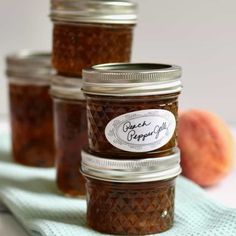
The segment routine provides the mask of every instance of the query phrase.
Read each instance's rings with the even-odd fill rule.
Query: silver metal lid
[[[21,51],[13,54],[9,54],[6,58],[7,69],[6,72],[7,75],[12,82],[27,83],[43,83],[48,84],[50,83],[51,75],[53,74],[53,70],[51,64],[51,54],[48,52],[38,52],[27,50],[23,50]]]
[[[110,64],[103,64],[94,66],[90,69],[83,70],[83,82],[84,80],[83,89],[84,93],[89,94],[109,96],[134,96],[153,95],[175,93],[182,91],[182,84],[180,80],[181,75],[182,71],[180,66],[164,64],[144,63],[112,63]]]
[[[175,177],[181,173],[180,160],[180,151],[176,148],[172,154],[168,156],[164,157],[156,158],[151,158],[136,160],[120,160],[106,159],[99,157],[94,156],[82,150],[82,159],[81,170],[84,175],[92,178],[110,182],[134,183],[143,182],[147,182],[163,180],[169,179]]]
[[[135,24],[137,20],[137,4],[126,0],[51,0],[51,12],[50,16],[53,21],[79,22],[94,23],[124,24]]]
[[[56,75],[54,77],[53,75],[50,92],[53,97],[60,98],[75,100],[85,100],[85,97],[82,91],[81,92],[82,84],[82,79],[76,78],[67,77]]]

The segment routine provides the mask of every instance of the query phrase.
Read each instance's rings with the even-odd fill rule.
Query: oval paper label
[[[127,113],[117,117],[110,121],[107,125],[105,129],[105,135],[108,141],[115,147],[125,151],[132,152],[146,152],[158,149],[168,143],[172,137],[175,131],[176,125],[176,120],[174,115],[170,112],[166,110],[158,109],[147,109],[149,110],[144,110]]]

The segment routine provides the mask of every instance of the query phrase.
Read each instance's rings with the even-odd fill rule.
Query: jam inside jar
[[[124,2],[124,1],[103,1],[86,0],[78,1],[52,0],[52,5],[51,18],[54,24],[53,29],[53,65],[60,75],[80,77],[82,76],[82,69],[87,68],[95,64],[110,62],[129,62],[131,54],[133,37],[133,32],[136,22],[136,4],[128,1]],[[58,12],[58,7],[60,8]]]
[[[118,163],[109,163],[109,159],[98,159],[86,153],[83,153],[82,171],[86,177],[87,195],[87,225],[98,232],[119,235],[144,235],[164,232],[173,226],[174,218],[175,181],[176,176],[180,173],[179,160],[178,154],[160,159],[156,158],[153,160],[164,160],[163,164],[168,159],[169,164],[164,169],[161,167],[159,171],[157,167],[158,163],[150,159],[150,163],[145,162],[141,163],[143,160],[137,165],[135,161],[123,160],[122,164]],[[143,171],[151,162],[153,168],[157,172],[150,178],[151,169]],[[167,167],[170,175],[162,174],[167,171]],[[100,160],[103,164],[95,166]],[[115,173],[112,172],[115,165],[116,168]],[[174,162],[170,165],[170,159]],[[91,162],[91,169],[88,163]],[[128,165],[124,163],[129,162]]]
[[[82,77],[82,68],[87,68],[95,64],[108,62],[129,62],[130,60],[134,25],[116,25],[94,24],[76,23],[78,24],[62,23],[64,24],[55,23],[53,33],[53,64],[60,75],[73,76]]]
[[[71,196],[85,195],[85,182],[84,178],[80,172],[78,172],[78,167],[81,163],[81,151],[84,146],[87,145],[87,130],[86,105],[84,97],[81,91],[81,80],[63,77],[61,76],[55,76],[51,88],[51,93],[53,97],[54,109],[55,132],[56,150],[56,180],[59,190],[66,195]]]
[[[10,110],[12,137],[12,147],[14,160],[19,163],[25,165],[39,167],[50,167],[54,166],[54,138],[52,102],[49,92],[50,86],[50,77],[52,72],[50,60],[51,60],[51,55],[47,53],[23,51],[22,52],[7,56],[7,74],[9,78],[9,90]]]
[[[84,71],[83,77],[84,81],[83,86],[83,92],[86,94],[89,143],[89,151],[95,155],[102,155],[103,157],[128,159],[132,158],[139,159],[153,157],[158,157],[168,155],[176,145],[176,132],[178,112],[178,100],[182,87],[179,78],[181,74],[181,68],[177,66],[158,64],[132,64],[117,63],[111,64],[98,65]]]
[[[178,111],[178,97],[179,93],[175,94],[171,94],[159,96],[158,95],[150,96],[118,98],[119,97],[109,97],[105,96],[101,97],[94,95],[87,95],[87,114],[88,122],[89,144],[89,148],[91,152],[112,158],[134,158],[143,157],[143,154],[140,155],[135,152],[131,152],[127,153],[127,151],[122,149],[118,148],[110,143],[106,137],[105,132],[108,123],[117,117],[124,114],[128,114],[132,112],[153,109],[161,109],[166,110],[172,113],[177,121]],[[172,148],[176,146],[176,130],[175,130],[169,141],[164,145],[157,150],[160,154],[166,154],[172,150]],[[148,153],[148,157],[156,156],[156,151],[151,151]],[[127,138],[128,136],[128,130],[127,133]]]

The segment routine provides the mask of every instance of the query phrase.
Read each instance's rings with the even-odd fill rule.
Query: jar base
[[[54,161],[52,162],[44,163],[40,160],[39,162],[27,162],[17,159],[13,158],[13,161],[18,164],[21,165],[29,167],[42,168],[53,168],[55,165]]]
[[[75,190],[69,189],[71,190],[65,189],[60,188],[57,184],[58,194],[59,192],[59,194],[69,198],[75,198],[79,197],[85,199],[86,197],[86,192],[85,192],[82,190],[78,191],[80,190]]]
[[[130,231],[130,233],[126,231],[125,232],[113,231],[100,230],[100,229],[93,227],[88,224],[88,228],[89,227],[94,230],[101,233],[111,235],[126,235],[133,236],[150,235],[157,234],[165,232],[169,230],[173,227],[173,224],[169,225],[170,226],[162,230],[155,230],[147,232],[142,232],[138,231],[137,233],[132,232],[132,234]]]

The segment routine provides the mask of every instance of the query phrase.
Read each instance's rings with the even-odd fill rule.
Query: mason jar
[[[133,2],[121,0],[112,0],[108,1],[104,0],[82,0],[78,1],[70,0],[51,0],[51,12],[50,16],[53,23],[53,53],[52,57],[53,65],[60,75],[75,76],[81,78],[83,68],[87,68],[95,64],[110,62],[129,62],[132,48],[133,32],[137,19],[137,5]]]
[[[10,112],[12,137],[12,148],[14,160],[20,164],[39,167],[50,167],[54,165],[54,155],[53,122],[52,101],[49,93],[50,83],[50,78],[52,74],[51,61],[51,54],[47,52],[42,52],[22,51],[14,54],[8,55],[6,60],[9,89]]]
[[[56,180],[59,190],[66,195],[70,196],[85,195],[85,182],[83,176],[78,170],[81,163],[81,151],[84,146],[87,145],[87,131],[86,108],[86,104],[84,96],[81,90],[82,83],[81,80],[59,76],[54,76],[51,88],[51,94],[53,98],[54,110],[55,132],[56,154]]]
[[[136,64],[116,63],[98,65],[83,71],[83,91],[86,95],[87,107],[89,150],[96,154],[111,158],[142,158],[166,156],[176,145],[176,132],[178,112],[178,98],[182,88],[180,79],[181,73],[181,68],[175,65],[161,64]]]
[[[181,171],[180,162],[180,153],[176,147],[171,154],[162,158],[154,158],[135,160],[118,160],[106,159],[89,154],[86,150],[82,152],[82,172],[86,178],[87,194],[87,222],[88,226],[97,231],[108,234],[117,235],[144,235],[164,232],[173,226],[174,218],[175,180]]]

